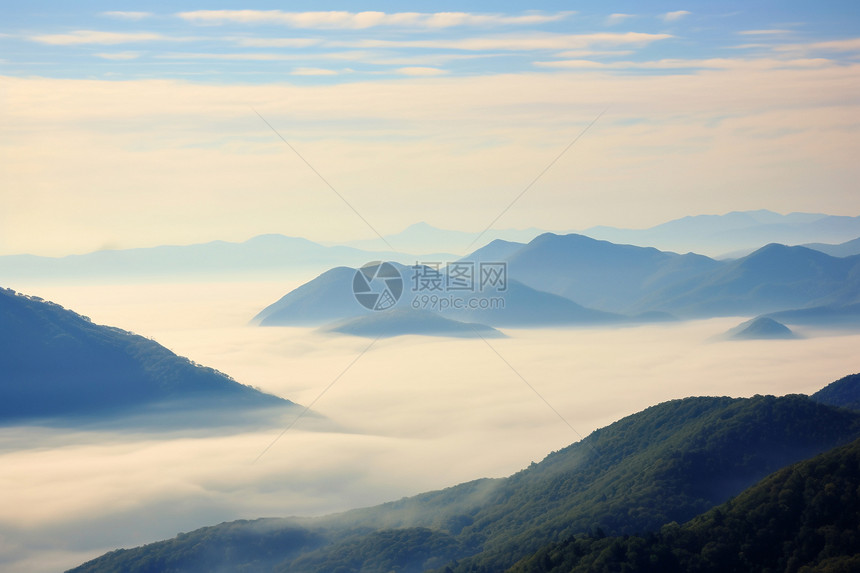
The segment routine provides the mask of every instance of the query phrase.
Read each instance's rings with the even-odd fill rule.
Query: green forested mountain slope
[[[84,565],[74,571],[153,571],[142,564],[160,563],[163,571],[214,571],[211,562],[188,557],[216,553],[224,571],[334,571],[349,572],[446,570],[459,571],[500,571],[546,547],[592,530],[616,536],[659,530],[666,522],[685,522],[736,495],[778,469],[860,437],[860,413],[821,404],[803,395],[781,397],[759,396],[747,399],[691,398],[663,403],[622,419],[506,479],[477,481],[375,507],[317,519],[263,521],[224,524],[147,546],[111,553]],[[252,546],[266,546],[265,557],[248,549]]]
[[[600,534],[574,537],[544,548],[511,569],[513,573],[583,573],[597,571],[626,571],[632,573],[672,573],[693,572],[708,573],[788,571],[847,573],[860,570],[860,439],[850,444],[781,470],[736,497],[682,526],[672,522],[655,533],[642,536],[606,537]]]

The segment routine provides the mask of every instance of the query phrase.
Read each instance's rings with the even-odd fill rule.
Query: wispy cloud
[[[304,67],[294,68],[290,75],[305,76],[327,76],[338,75],[339,72],[330,69],[318,68]]]
[[[153,16],[152,12],[134,11],[107,11],[101,13],[101,15],[118,19],[134,21],[138,21]]]
[[[302,48],[317,45],[324,41],[316,38],[263,38],[239,37],[229,39],[237,45],[247,47],[267,47]]]
[[[662,15],[663,21],[668,22],[674,22],[679,20],[691,14],[691,12],[684,10],[674,11],[668,12]]]
[[[325,52],[305,54],[301,53],[265,53],[261,52],[253,53],[226,53],[204,52],[173,52],[157,55],[159,59],[178,60],[198,60],[253,61],[275,61],[318,60],[340,60],[359,61],[368,59],[370,55],[363,51],[351,51],[347,52]]]
[[[804,53],[813,52],[860,52],[860,38],[852,38],[850,39],[816,42],[804,44],[788,44],[774,47],[775,50],[786,52],[800,52]]]
[[[413,67],[403,67],[396,70],[397,73],[408,76],[436,76],[443,75],[447,73],[445,70],[437,68],[429,67],[411,66]]]
[[[139,58],[141,56],[141,52],[126,51],[122,52],[106,53],[101,53],[95,54],[95,56],[103,59],[123,61],[126,60],[131,60]]]
[[[607,17],[606,21],[606,25],[611,26],[616,25],[628,20],[636,17],[635,15],[622,13],[614,13]]]
[[[552,61],[538,61],[533,64],[538,67],[577,70],[597,69],[602,70],[640,69],[646,70],[721,69],[758,69],[762,70],[779,69],[803,69],[828,67],[834,64],[832,60],[821,58],[793,59],[776,59],[770,58],[748,59],[712,58],[710,59],[667,59],[639,62],[632,61],[600,62],[584,59],[575,59]]]
[[[461,12],[420,13],[414,12],[389,13],[374,11],[357,12],[335,11],[289,12],[278,10],[199,10],[177,13],[178,17],[195,24],[208,25],[220,25],[229,23],[250,24],[277,24],[295,28],[316,29],[363,29],[381,26],[398,27],[443,28],[462,26],[532,25],[558,21],[570,16],[571,12],[560,12],[553,14],[545,14],[533,13],[515,16],[500,14],[480,14]]]
[[[761,36],[774,35],[784,35],[794,33],[790,30],[782,29],[756,29],[752,30],[746,30],[738,31],[737,34],[742,35],[757,35]]]
[[[451,40],[363,40],[338,44],[369,48],[433,48],[456,49],[470,51],[486,51],[493,50],[516,51],[555,50],[566,50],[587,49],[593,46],[643,46],[661,40],[671,38],[670,34],[658,34],[629,32],[625,33],[562,34],[538,34],[482,36]]]
[[[35,42],[52,45],[76,45],[91,44],[112,45],[126,43],[132,43],[169,40],[170,38],[158,33],[144,32],[138,32],[124,33],[89,30],[80,30],[64,34],[50,34],[29,36],[28,39]]]

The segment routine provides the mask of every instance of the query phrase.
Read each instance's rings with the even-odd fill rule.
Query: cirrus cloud
[[[275,24],[298,28],[323,29],[363,29],[381,26],[391,26],[433,28],[444,28],[462,26],[531,25],[557,21],[568,17],[572,12],[560,12],[553,14],[545,14],[533,13],[515,16],[499,14],[478,14],[462,12],[449,12],[427,13],[411,12],[389,13],[374,11],[354,12],[334,11],[287,12],[279,10],[198,10],[177,13],[178,17],[191,23],[204,25],[243,24]]]
[[[78,30],[64,34],[47,34],[31,36],[27,39],[36,42],[51,45],[76,45],[91,44],[112,45],[119,44],[169,40],[170,38],[158,33],[142,32],[130,32],[126,33],[89,30]]]
[[[666,22],[674,22],[679,20],[691,14],[691,12],[684,10],[674,11],[668,12],[662,15],[662,19]]]

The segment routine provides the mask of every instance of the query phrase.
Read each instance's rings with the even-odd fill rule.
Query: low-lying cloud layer
[[[118,546],[132,546],[228,519],[323,513],[372,504],[480,477],[508,475],[602,426],[654,403],[684,396],[807,393],[857,369],[853,359],[860,336],[835,333],[803,340],[711,343],[711,337],[738,323],[738,319],[717,319],[692,323],[610,329],[511,331],[509,339],[489,341],[511,366],[506,365],[484,341],[405,337],[377,341],[318,401],[313,409],[339,425],[341,431],[314,431],[302,423],[284,434],[255,464],[254,460],[285,427],[208,436],[192,432],[92,431],[10,428],[0,429],[0,488],[9,495],[0,510],[0,562],[6,570],[57,570]],[[89,287],[43,286],[37,293],[102,321],[151,335],[174,351],[227,372],[241,381],[307,405],[368,347],[368,339],[324,335],[308,329],[246,327],[246,320],[283,291],[277,284],[204,284]],[[562,420],[520,379],[520,375],[563,416]]]

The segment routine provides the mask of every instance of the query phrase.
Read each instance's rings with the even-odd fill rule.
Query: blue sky
[[[473,75],[541,71],[549,73],[574,66],[610,67],[620,72],[657,74],[680,69],[695,70],[711,59],[787,54],[790,46],[807,46],[802,54],[840,59],[856,57],[856,50],[822,47],[821,43],[852,39],[858,27],[858,3],[758,2],[693,3],[682,7],[676,2],[620,2],[608,7],[604,2],[543,2],[525,10],[511,3],[435,3],[431,13],[413,4],[384,2],[367,5],[337,1],[322,8],[316,3],[291,3],[286,11],[283,3],[259,2],[252,8],[224,2],[150,3],[141,8],[121,10],[111,2],[20,3],[6,8],[0,29],[3,55],[0,72],[17,76],[37,75],[58,78],[138,79],[159,77],[218,82],[344,82],[405,75]]]
[[[500,227],[537,227],[562,231],[602,224],[643,228],[682,215],[752,209],[860,214],[860,194],[856,193],[860,73],[860,3],[765,2],[544,2],[524,7],[510,3],[441,2],[431,8],[406,2],[256,3],[199,2],[141,3],[79,2],[4,3],[0,20],[0,78],[5,130],[0,139],[4,210],[0,215],[0,253],[66,254],[99,248],[242,239],[270,231],[325,241],[372,237],[372,233],[255,114],[260,113],[382,233],[394,233],[421,219],[439,226],[479,232],[589,123],[605,110],[599,121],[496,225]]]

